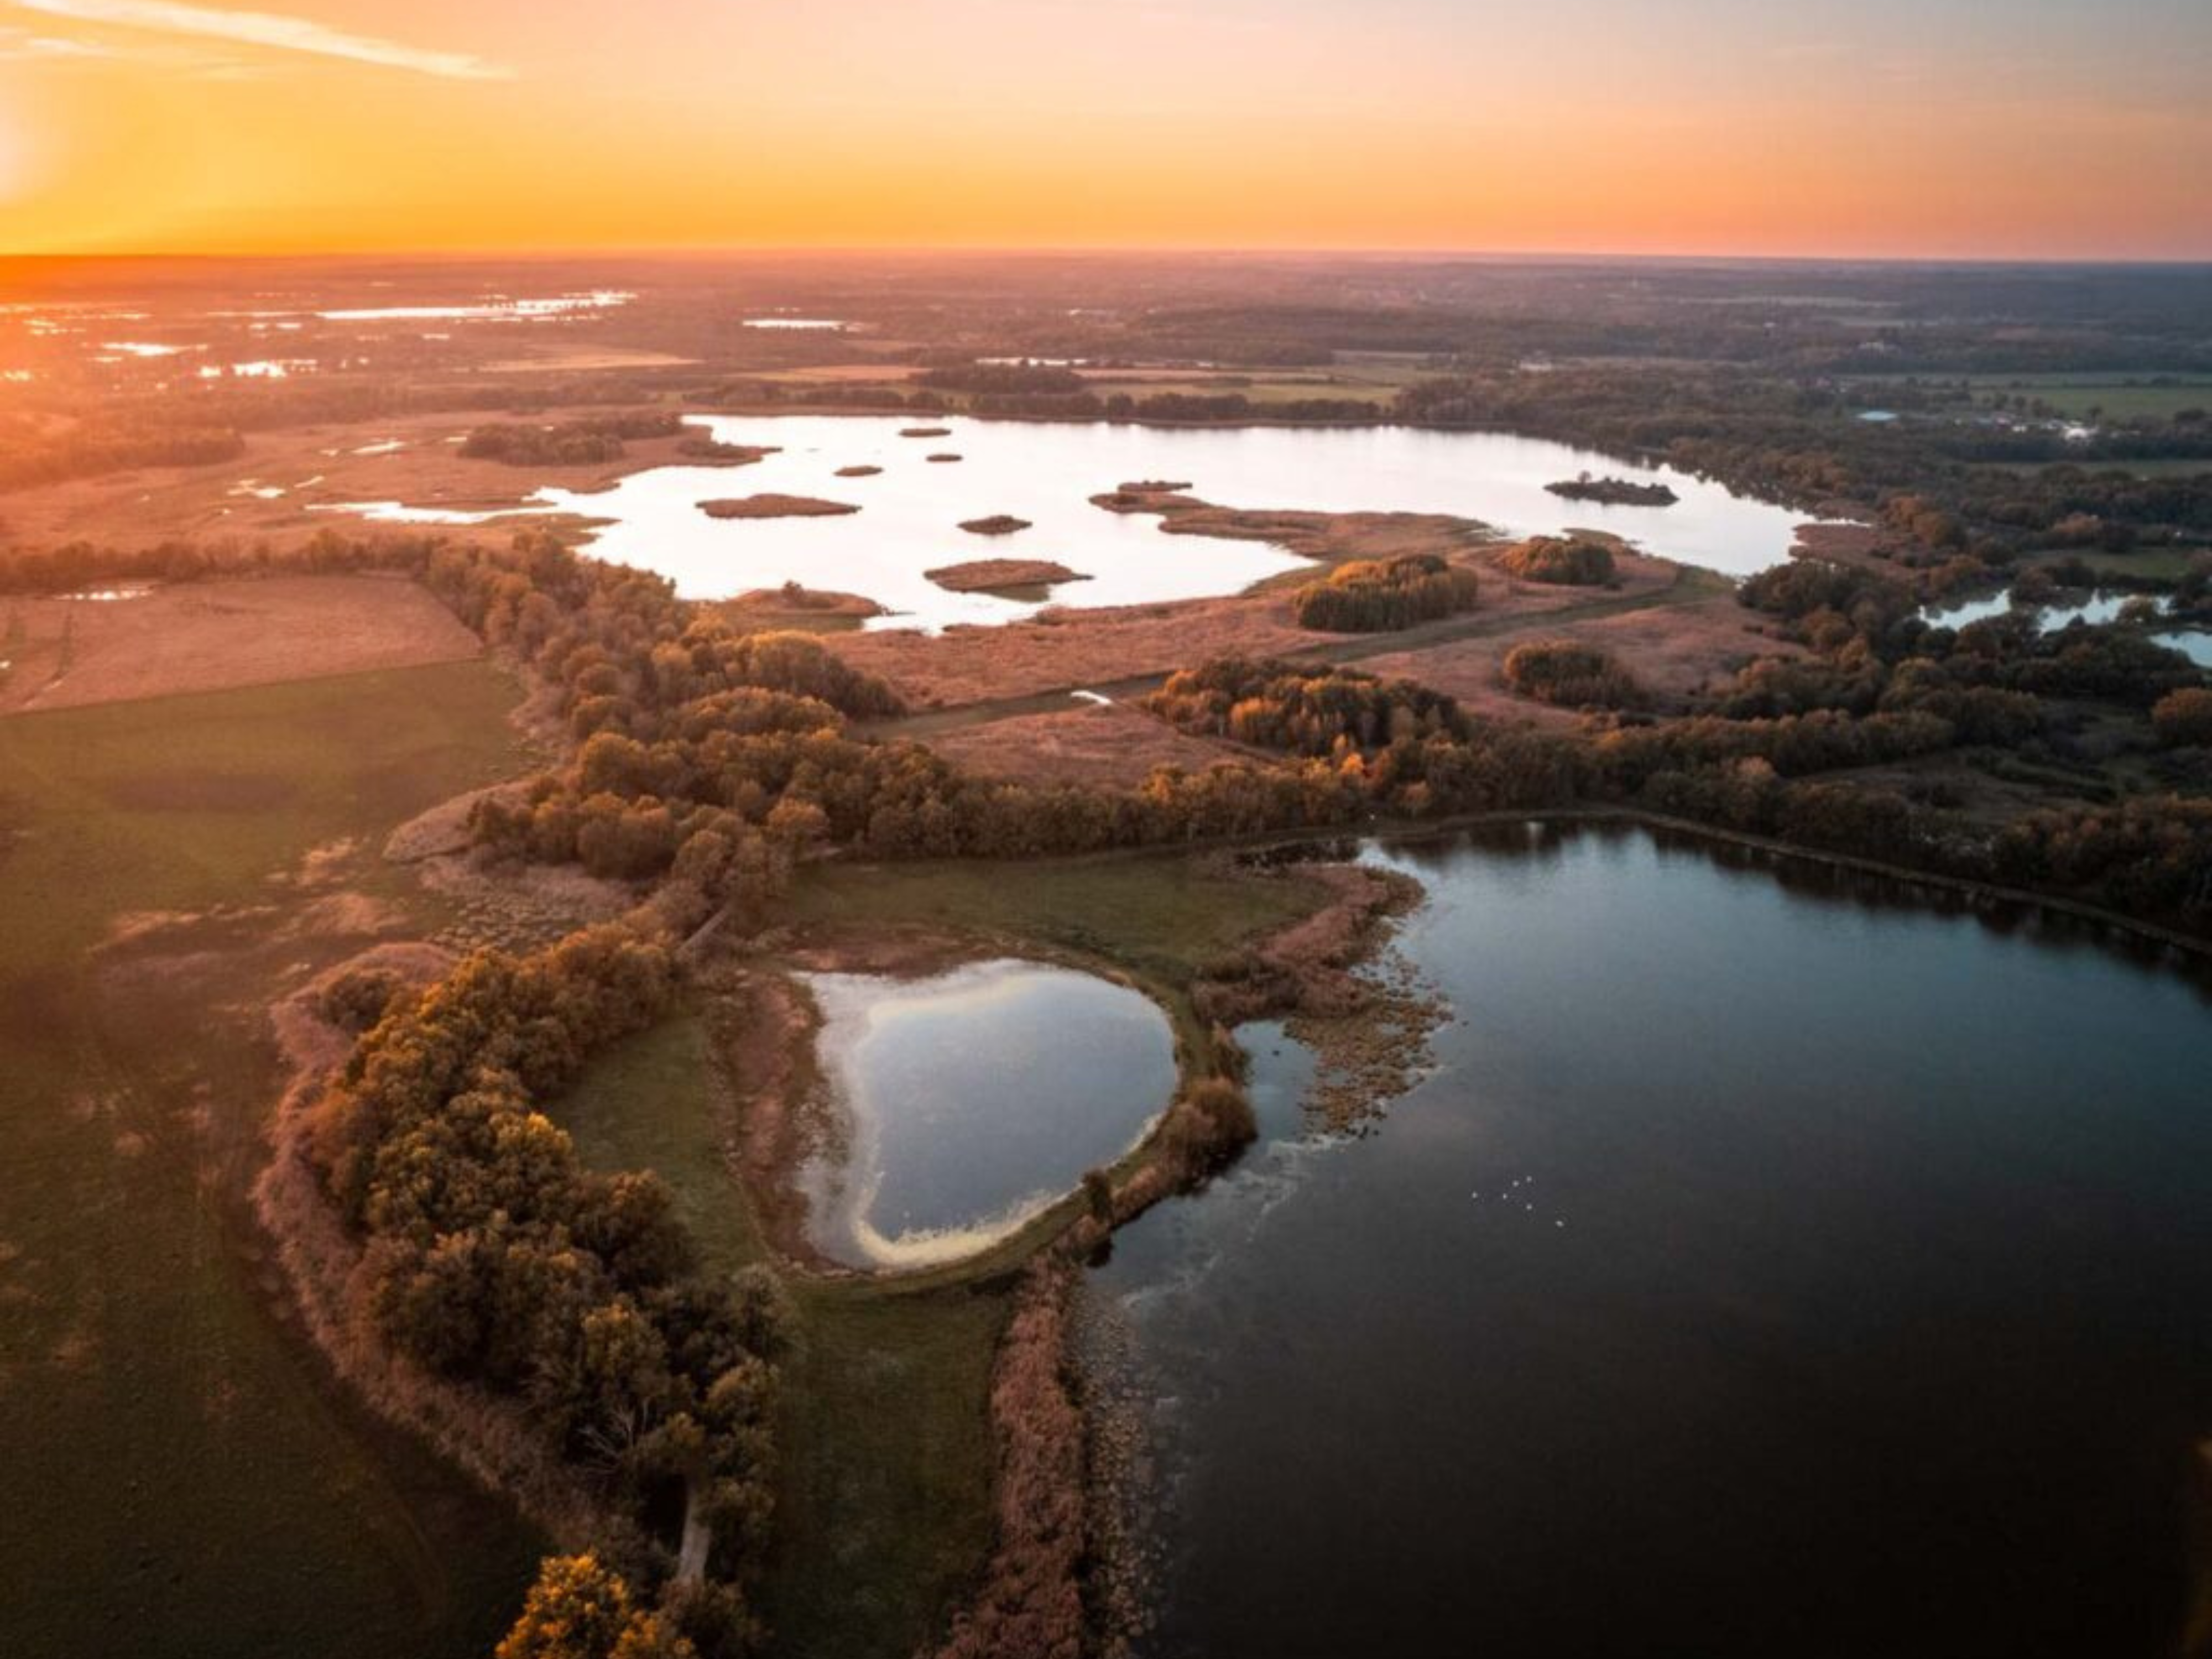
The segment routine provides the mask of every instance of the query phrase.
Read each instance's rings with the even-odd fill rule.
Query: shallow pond
[[[2125,592],[2100,589],[2086,598],[2066,603],[2024,607],[2014,606],[2008,593],[1999,592],[1950,605],[1927,608],[1922,614],[1929,623],[1956,629],[2023,610],[2034,617],[2039,633],[2047,633],[2078,622],[2098,626],[2116,621],[2128,600],[2140,596]],[[2193,629],[2174,629],[2153,631],[2148,637],[2201,665],[2212,667],[2212,632]]]
[[[823,1018],[817,1048],[835,1097],[836,1127],[803,1174],[812,1243],[829,1258],[859,1267],[915,1267],[969,1255],[1016,1228],[1076,1186],[1085,1170],[1111,1164],[1139,1140],[1170,1099],[1176,1076],[1172,1031],[1164,1013],[1139,992],[1096,975],[1031,962],[998,959],[912,980],[869,975],[814,974],[806,978]]]
[[[1310,1063],[1275,1030],[1249,1032],[1266,1142],[1200,1199],[1163,1206],[1123,1234],[1093,1282],[1133,1322],[1147,1414],[1164,1444],[1167,1605],[1155,1655],[1279,1656],[1471,1651],[1499,1656],[2148,1655],[2167,1651],[2181,1612],[2185,1473],[2191,1441],[2212,1431],[2212,1003],[2187,979],[2037,920],[1939,913],[1901,890],[1632,833],[1515,833],[1367,854],[1429,886],[1403,945],[1459,1016],[1437,1042],[1439,1068],[1358,1140],[1301,1139],[1295,1098]]]
[[[1804,515],[1665,468],[1644,469],[1558,443],[1500,434],[1437,432],[1401,427],[1174,428],[1128,423],[791,416],[701,419],[715,440],[778,448],[759,464],[735,468],[668,466],[632,474],[605,491],[538,490],[530,510],[573,512],[610,521],[595,533],[596,555],[669,574],[686,597],[718,597],[787,582],[865,594],[898,613],[876,625],[912,627],[1010,621],[1033,613],[1041,603],[942,590],[922,574],[945,564],[996,556],[1051,559],[1091,578],[1054,588],[1051,603],[1086,608],[1226,594],[1306,562],[1266,543],[1163,536],[1156,516],[1114,514],[1089,499],[1133,480],[1178,481],[1203,500],[1234,507],[1441,513],[1476,519],[1516,535],[1578,526],[1612,531],[1654,552],[1741,576],[1784,561]],[[1587,472],[1669,483],[1680,500],[1664,508],[1566,501],[1544,487]],[[858,514],[830,517],[714,520],[698,510],[702,501],[774,492],[858,505]],[[501,517],[383,501],[352,509],[387,520],[456,523]],[[1032,527],[1009,537],[963,533],[962,522],[1003,514],[1029,520]],[[880,467],[873,477],[837,477],[853,466]],[[946,436],[901,437],[914,428],[945,429]]]

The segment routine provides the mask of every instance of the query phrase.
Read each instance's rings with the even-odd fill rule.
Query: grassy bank
[[[0,1651],[41,1655],[478,1654],[508,1613],[534,1546],[507,1516],[409,1443],[362,1418],[270,1310],[274,1275],[240,1207],[278,1082],[259,1012],[285,976],[360,946],[325,901],[340,889],[389,907],[410,901],[373,848],[391,825],[510,766],[512,684],[478,662],[0,718],[0,1115],[11,1137],[0,1176],[0,1453],[9,1502],[0,1507]],[[356,842],[315,890],[269,881],[315,848]],[[170,912],[170,925],[102,951],[121,915]]]
[[[1190,987],[1207,963],[1318,908],[1322,896],[1297,877],[1266,876],[1238,869],[1224,860],[1164,853],[1002,863],[826,864],[808,871],[792,895],[788,913],[800,925],[829,927],[918,927],[972,933],[1100,957],[1136,977],[1170,1006],[1187,1030]]]

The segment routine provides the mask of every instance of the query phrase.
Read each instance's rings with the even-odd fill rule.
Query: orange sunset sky
[[[2082,258],[2212,258],[2212,0],[818,0],[773,6],[726,0],[273,0],[279,11],[155,0],[0,0],[0,252],[249,252],[773,246],[1340,247]]]

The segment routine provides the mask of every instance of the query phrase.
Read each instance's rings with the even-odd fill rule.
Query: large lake
[[[1116,514],[1091,505],[1090,497],[1138,479],[1181,482],[1205,501],[1235,507],[1436,513],[1476,519],[1516,536],[1576,526],[1612,531],[1657,554],[1741,576],[1785,560],[1803,514],[1669,469],[1649,469],[1550,441],[1494,433],[1439,432],[1399,427],[1176,428],[1128,423],[796,416],[703,418],[696,423],[725,443],[778,447],[761,463],[734,468],[669,465],[630,475],[606,491],[538,490],[531,510],[577,513],[611,521],[595,533],[595,555],[671,575],[684,596],[710,599],[788,582],[865,594],[899,613],[874,625],[939,628],[955,623],[1003,623],[1034,613],[1040,603],[944,591],[922,573],[946,564],[997,556],[1052,559],[1091,579],[1055,588],[1051,602],[1082,608],[1227,594],[1307,562],[1267,544],[1162,535],[1155,516]],[[1544,487],[1584,472],[1669,483],[1681,499],[1666,508],[1566,501]],[[702,501],[767,493],[811,496],[860,507],[848,516],[716,520],[698,510]],[[393,521],[477,522],[498,516],[408,504],[368,503],[354,510]],[[960,531],[961,522],[1000,514],[1030,520],[1030,530],[987,538]],[[944,437],[902,438],[915,426],[949,428]],[[849,466],[881,467],[874,477],[838,477]]]
[[[1173,1034],[1164,1013],[1142,994],[1111,981],[1054,965],[1002,958],[913,979],[828,972],[806,976],[823,1019],[817,1046],[837,1106],[836,1131],[804,1170],[811,1243],[830,1259],[859,1267],[915,1267],[969,1255],[1012,1231],[1073,1188],[1088,1168],[1110,1164],[1139,1139],[1170,1101],[1176,1079]]]
[[[1131,1317],[1166,1455],[1167,1613],[1151,1651],[1220,1658],[1467,1652],[1521,1659],[1601,1656],[2150,1656],[2167,1653],[2181,1613],[2188,1449],[2212,1427],[2212,1007],[2187,978],[2021,917],[2002,925],[1933,910],[1802,865],[1763,868],[1638,832],[1525,835],[1367,853],[1429,886],[1403,944],[1459,1016],[1438,1042],[1439,1068],[1358,1140],[1301,1139],[1295,1099],[1310,1063],[1274,1029],[1251,1034],[1267,1141],[1201,1198],[1164,1206],[1123,1234],[1093,1284]]]

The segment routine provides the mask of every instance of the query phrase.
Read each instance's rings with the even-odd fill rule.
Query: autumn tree
[[[635,1603],[628,1583],[588,1554],[545,1558],[515,1624],[495,1649],[495,1659],[697,1659],[696,1649],[659,1615]]]

